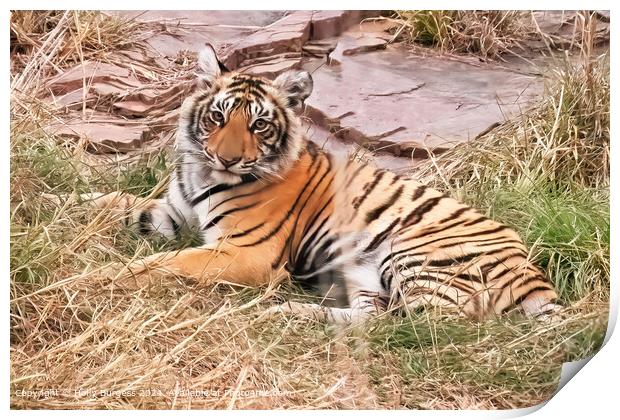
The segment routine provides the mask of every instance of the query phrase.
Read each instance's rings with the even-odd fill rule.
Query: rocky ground
[[[314,92],[306,103],[307,136],[334,152],[348,153],[370,151],[377,164],[398,171],[406,171],[416,160],[477,137],[528,107],[543,95],[543,79],[538,66],[546,60],[543,44],[530,43],[526,50],[501,62],[484,62],[474,57],[438,56],[428,49],[413,49],[393,40],[393,21],[379,18],[376,12],[342,11],[254,11],[178,11],[116,12],[110,14],[133,18],[142,23],[143,31],[131,49],[111,52],[104,62],[86,61],[45,81],[46,100],[63,111],[50,128],[51,133],[86,142],[89,150],[95,153],[124,153],[155,149],[172,142],[179,107],[183,99],[193,88],[193,72],[196,54],[206,43],[211,43],[229,68],[272,78],[284,70],[298,68],[310,71],[314,79]],[[537,18],[546,32],[569,40],[574,16],[542,11]]]

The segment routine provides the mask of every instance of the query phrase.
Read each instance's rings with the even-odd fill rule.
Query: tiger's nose
[[[220,156],[219,159],[225,168],[227,168],[237,163],[241,160],[241,157],[235,157],[231,159],[226,159]]]

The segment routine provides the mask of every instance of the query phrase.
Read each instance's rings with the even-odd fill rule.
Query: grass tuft
[[[520,45],[529,29],[524,20],[526,13],[521,11],[474,11],[440,10],[413,10],[408,11],[397,11],[395,18],[401,25],[396,33],[408,42],[413,42],[436,47],[442,52],[471,53],[479,55],[485,58],[497,58],[504,52]]]

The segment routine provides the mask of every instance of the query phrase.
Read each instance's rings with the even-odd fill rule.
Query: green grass
[[[609,286],[610,230],[609,195],[607,190],[584,188],[564,188],[560,189],[546,190],[535,188],[527,192],[508,189],[498,191],[493,203],[489,207],[491,216],[503,222],[517,227],[525,241],[533,247],[537,262],[546,268],[553,279],[561,300],[569,302],[586,297],[593,289],[606,290]]]

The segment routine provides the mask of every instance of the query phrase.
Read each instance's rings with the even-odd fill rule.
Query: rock
[[[303,45],[309,38],[310,34],[310,24],[312,16],[312,11],[296,11],[264,28],[257,31],[229,47],[222,60],[225,65],[230,69],[236,69],[244,61],[252,58],[269,56],[291,51],[300,52]]]
[[[109,14],[135,19],[146,24],[158,26],[159,28],[146,42],[159,54],[172,60],[185,51],[199,52],[208,43],[212,44],[217,50],[229,46],[233,41],[246,38],[257,30],[282,18],[286,12],[282,11],[202,11],[194,10],[186,11],[164,10],[156,10],[152,11],[108,11]]]
[[[536,11],[531,13],[539,27],[541,32],[545,34],[547,39],[555,48],[568,49],[579,43],[583,35],[582,32],[581,24],[576,22],[581,19],[576,11],[563,11]],[[592,12],[592,18],[596,20],[596,27],[593,36],[593,41],[594,45],[609,42],[610,28],[609,15],[599,12]],[[527,41],[526,44],[531,48],[543,50],[548,48],[545,42]]]
[[[44,99],[56,107],[63,108],[68,110],[72,109],[77,110],[82,109],[84,103],[88,108],[95,106],[98,98],[96,94],[90,92],[85,95],[82,89],[78,89],[59,96],[51,96]]]
[[[300,68],[302,58],[301,53],[286,53],[273,56],[266,59],[264,58],[260,58],[252,60],[247,60],[243,62],[238,71],[244,72],[258,76],[262,76],[271,79],[273,79],[282,72],[296,68]]]
[[[326,39],[340,34],[349,26],[359,23],[361,19],[367,16],[376,16],[379,12],[343,11],[296,11],[257,31],[227,48],[222,62],[230,69],[237,69],[243,61],[258,57],[263,57],[288,52],[301,52],[306,42]]]
[[[45,84],[46,89],[55,95],[62,95],[80,89],[84,86],[101,86],[101,84],[111,86],[102,94],[107,94],[111,92],[119,94],[128,93],[136,87],[141,85],[141,82],[133,75],[130,67],[121,67],[113,64],[88,60],[75,66],[63,73],[48,80]]]
[[[342,60],[342,56],[353,55],[383,49],[385,49],[387,45],[387,41],[385,38],[357,32],[358,33],[343,33],[338,39],[336,48],[330,53],[328,62],[330,65],[339,64]]]
[[[134,19],[139,22],[148,23],[156,22],[159,23],[165,22],[171,26],[183,25],[194,26],[229,26],[262,27],[270,24],[283,17],[286,12],[281,10],[271,11],[265,10],[160,10],[118,10],[114,11],[106,11],[106,13],[129,18]]]
[[[387,32],[394,22],[383,19],[364,19],[370,16],[377,16],[379,12],[339,11],[250,12],[208,12],[154,11],[136,16],[134,12],[114,12],[134,17],[144,23],[148,45],[137,43],[130,50],[110,52],[105,63],[87,61],[46,82],[49,102],[71,111],[67,124],[57,124],[56,133],[65,137],[89,139],[89,149],[98,152],[123,151],[142,146],[147,140],[156,145],[167,143],[174,134],[181,102],[194,88],[193,76],[196,54],[208,42],[221,52],[220,57],[229,68],[270,78],[290,69],[302,68],[312,72],[315,90],[307,101],[307,114],[315,124],[313,138],[323,137],[326,148],[371,156],[383,167],[405,169],[428,154],[428,149],[438,152],[479,135],[489,127],[519,112],[542,94],[542,78],[533,76],[526,68],[520,75],[515,66],[502,68],[480,63],[475,58],[419,57],[403,46],[390,44],[393,35]],[[560,34],[575,19],[550,14],[553,20],[542,22]],[[99,115],[97,119],[84,123],[73,110],[82,111],[85,105],[87,112]],[[600,13],[599,20],[604,21],[606,16]]]
[[[179,108],[185,98],[193,88],[194,84],[190,82],[180,82],[165,89],[146,88],[142,89],[125,96],[122,100],[116,102],[112,105],[119,115],[130,117],[156,117],[165,115],[175,109]]]
[[[456,61],[414,55],[403,47],[391,45],[385,50],[350,56],[343,55],[340,66],[321,66],[313,73],[314,91],[306,102],[309,114],[315,123],[328,129],[346,142],[353,142],[373,149],[382,148],[401,155],[423,157],[425,148],[443,148],[472,139],[491,125],[521,111],[542,94],[542,80],[490,66],[478,67]],[[309,62],[304,68],[316,68],[316,63]]]
[[[321,58],[330,54],[336,47],[338,43],[337,37],[318,41],[308,41],[302,48],[302,55],[317,58]]]
[[[360,22],[364,17],[375,13],[373,12],[368,12],[348,10],[347,11],[329,10],[325,10],[323,11],[316,11],[312,13],[311,20],[312,25],[310,38],[313,40],[319,40],[332,37],[339,35],[350,26]]]
[[[176,59],[180,55],[188,51],[196,53],[202,50],[207,43],[212,45],[217,50],[221,50],[231,45],[231,40],[243,39],[256,32],[256,28],[214,26],[204,27],[193,27],[186,25],[181,25],[177,26],[167,26],[165,30],[150,37],[147,42],[151,48],[162,56],[172,60]]]
[[[77,118],[61,124],[52,125],[48,130],[50,134],[77,141],[82,140],[87,142],[87,150],[96,153],[123,153],[138,149],[147,141],[151,138],[151,133],[148,127],[141,124],[132,124],[112,117],[106,116],[104,120],[100,120],[96,122],[83,121]]]

